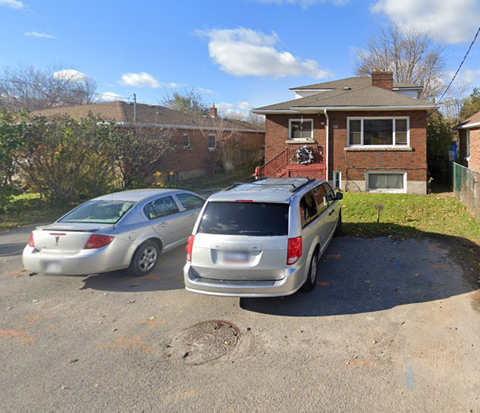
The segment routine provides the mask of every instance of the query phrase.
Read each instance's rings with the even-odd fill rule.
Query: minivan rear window
[[[198,233],[229,235],[273,236],[279,236],[288,235],[288,218],[289,204],[244,202],[209,202],[203,214],[198,231]]]

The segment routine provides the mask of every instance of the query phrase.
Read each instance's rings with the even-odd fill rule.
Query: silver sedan
[[[128,268],[133,275],[144,275],[153,270],[161,253],[172,249],[186,242],[191,233],[198,215],[206,199],[194,193],[183,190],[157,189],[144,189],[120,192],[95,198],[77,207],[52,224],[37,228],[31,233],[29,243],[24,249],[22,258],[25,269],[39,273],[80,275],[93,274]]]

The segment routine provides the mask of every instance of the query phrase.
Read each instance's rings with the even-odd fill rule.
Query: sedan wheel
[[[139,276],[147,274],[152,271],[155,267],[157,263],[160,252],[159,247],[155,243],[151,242],[146,242],[140,246],[135,253],[130,266],[129,271],[134,275]]]
[[[316,284],[318,267],[318,253],[316,250],[312,258],[311,262],[307,279],[303,285],[302,290],[306,292],[309,292],[313,290]]]

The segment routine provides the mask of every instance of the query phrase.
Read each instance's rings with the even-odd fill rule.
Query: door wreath
[[[299,146],[296,155],[297,163],[300,164],[307,165],[312,163],[313,161],[313,151],[305,145],[302,147]]]

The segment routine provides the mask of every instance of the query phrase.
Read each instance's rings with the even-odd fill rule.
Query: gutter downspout
[[[329,117],[327,113],[327,109],[324,109],[324,114],[326,118],[326,135],[325,133],[326,139],[326,180],[328,183],[329,179]]]

